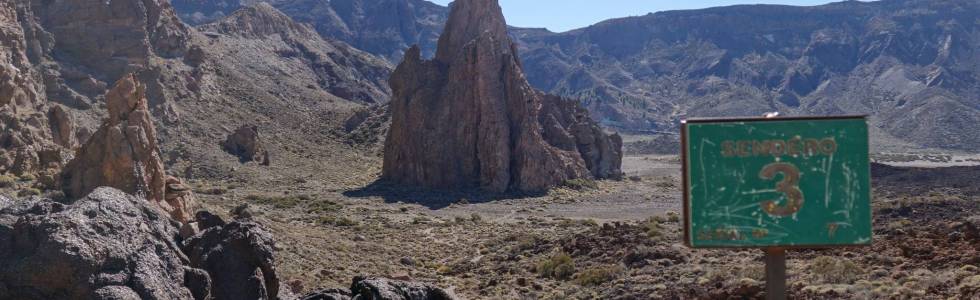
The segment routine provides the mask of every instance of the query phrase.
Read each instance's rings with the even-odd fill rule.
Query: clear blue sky
[[[781,4],[807,6],[824,4],[841,0],[718,0],[714,1],[706,0],[499,0],[509,25],[521,27],[544,27],[556,32],[560,32],[588,26],[607,19],[622,17],[644,15],[650,12],[685,9],[692,9],[741,4]],[[441,5],[446,5],[452,0],[428,0]]]

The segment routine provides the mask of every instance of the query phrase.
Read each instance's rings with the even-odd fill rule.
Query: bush
[[[572,179],[564,181],[562,185],[568,188],[580,191],[587,190],[595,190],[599,188],[597,182],[593,180],[579,178],[577,179]]]
[[[575,267],[571,257],[567,253],[558,253],[546,259],[539,262],[536,266],[537,273],[542,277],[564,280],[569,279],[575,272]]]
[[[330,225],[342,227],[353,227],[359,225],[359,222],[350,219],[345,217],[327,216],[321,216],[319,219],[319,223],[323,225]]]
[[[34,175],[28,174],[24,174],[19,177],[19,181],[26,182],[30,182],[36,180],[36,178]]]
[[[35,196],[39,196],[43,193],[39,190],[34,188],[30,188],[19,191],[17,195],[19,197]]]
[[[585,270],[577,275],[574,281],[576,283],[583,286],[597,286],[613,280],[626,270],[623,267],[618,265],[613,266],[593,267]]]
[[[319,200],[321,201],[316,201],[308,205],[308,213],[331,213],[339,211],[344,207],[339,204],[332,201],[326,200]]]
[[[859,265],[848,259],[840,259],[828,256],[820,256],[812,261],[809,268],[811,272],[825,282],[833,284],[850,284],[857,280],[865,272]]]
[[[676,223],[680,222],[680,217],[678,213],[673,211],[668,211],[667,214],[667,219],[669,222]]]
[[[16,180],[14,177],[6,175],[0,175],[0,188],[8,188],[12,187],[16,184]]]
[[[648,237],[653,238],[657,238],[663,236],[663,226],[660,224],[663,222],[663,218],[658,216],[658,217],[649,218],[642,224]]]

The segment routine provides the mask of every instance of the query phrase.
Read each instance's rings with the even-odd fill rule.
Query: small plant
[[[413,219],[412,223],[415,224],[427,224],[431,222],[432,221],[428,218],[424,216],[418,216],[414,218]]]
[[[482,216],[478,215],[480,214],[473,213],[470,217],[471,222],[479,224],[480,223],[482,223]]]
[[[667,219],[668,221],[673,223],[677,223],[680,221],[680,217],[678,213],[673,211],[668,211],[667,214]]]
[[[835,284],[850,284],[857,280],[865,271],[859,265],[848,259],[840,259],[828,256],[820,256],[812,261],[809,268],[811,272],[825,282]]]
[[[319,219],[319,223],[323,225],[331,225],[341,227],[353,227],[359,225],[358,222],[345,217],[325,216],[321,216]]]
[[[344,207],[339,204],[332,201],[326,200],[320,200],[310,203],[307,208],[309,213],[331,213],[339,211]]]
[[[18,179],[23,182],[30,182],[36,180],[36,178],[34,175],[28,174],[23,174],[25,175],[21,175]]]
[[[663,234],[662,230],[665,228],[661,225],[663,217],[656,218],[658,217],[654,217],[646,220],[643,224],[646,233],[649,238],[657,238],[662,236]]]
[[[539,262],[536,266],[536,270],[539,276],[561,280],[565,280],[570,279],[575,272],[575,267],[571,257],[567,253],[561,252],[563,253],[558,253],[546,259]]]
[[[27,188],[29,189],[24,189],[18,192],[17,196],[20,197],[35,196],[39,196],[43,193],[38,189],[32,188]]]
[[[608,266],[592,267],[585,270],[578,274],[574,280],[575,283],[584,286],[597,286],[613,280],[626,270],[625,268],[619,265],[615,265],[613,266]]]
[[[458,224],[463,224],[467,222],[467,220],[465,217],[461,216],[455,216],[454,218],[454,222]]]
[[[599,188],[597,182],[593,180],[579,178],[575,179],[565,180],[562,185],[566,187],[571,189],[580,191],[589,190],[596,190]]]
[[[12,187],[16,184],[16,180],[14,177],[7,175],[0,175],[0,188],[8,188]]]

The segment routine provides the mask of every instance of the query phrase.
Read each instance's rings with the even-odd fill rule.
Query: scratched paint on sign
[[[797,119],[754,119],[719,121],[693,119],[684,124],[686,242],[693,247],[763,247],[784,246],[788,247],[870,245],[872,233],[871,227],[869,151],[867,121],[862,117],[849,118]]]

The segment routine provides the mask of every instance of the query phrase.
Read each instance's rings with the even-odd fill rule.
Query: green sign
[[[685,202],[685,240],[689,246],[697,248],[730,247],[827,247],[870,244],[872,235],[870,199],[869,140],[867,124],[865,117],[828,117],[820,118],[730,119],[687,120],[682,126]]]

